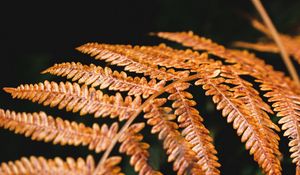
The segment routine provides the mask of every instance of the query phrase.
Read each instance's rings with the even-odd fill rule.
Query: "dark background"
[[[0,88],[8,86],[16,86],[23,83],[35,83],[46,80],[63,80],[52,76],[38,74],[43,70],[55,63],[70,61],[79,61],[83,63],[99,63],[73,49],[87,42],[116,43],[123,44],[153,45],[166,41],[148,36],[148,32],[165,31],[184,31],[191,30],[200,35],[211,38],[215,41],[228,46],[235,40],[254,41],[262,35],[251,27],[245,16],[249,15],[254,17],[258,16],[250,1],[242,0],[180,0],[124,1],[109,0],[96,2],[86,1],[63,3],[20,2],[14,1],[9,4],[1,4],[1,51]],[[204,97],[203,91],[195,95],[206,124],[215,139],[215,143],[220,161],[222,174],[260,174],[259,169],[233,130],[213,107],[209,98]],[[58,156],[64,157],[69,156],[76,157],[94,153],[82,147],[52,145],[44,142],[34,142],[29,139],[6,130],[0,129],[0,162],[19,159],[20,157],[33,155],[51,158]],[[269,0],[262,1],[279,30],[286,33],[300,33],[300,1],[284,0],[273,1]],[[43,110],[52,115],[64,117],[64,119],[80,121],[90,124],[95,121],[102,122],[102,120],[94,120],[92,116],[80,117],[76,114],[68,113],[26,101],[18,100],[13,100],[1,90],[0,95],[0,108],[31,112]],[[146,136],[146,140],[154,143],[151,149],[151,163],[165,173],[170,175],[171,165],[166,163],[166,156],[160,147],[161,143],[156,141],[156,136]],[[294,167],[290,162],[286,139],[282,139],[280,148],[284,155],[282,163],[284,174],[294,174]],[[274,65],[279,70],[286,71],[278,55],[274,55],[258,53],[258,55],[264,57],[267,62]],[[132,168],[127,166],[126,157],[123,166],[123,172],[134,174]],[[98,159],[100,155],[95,155]]]

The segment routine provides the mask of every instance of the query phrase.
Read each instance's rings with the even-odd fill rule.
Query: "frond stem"
[[[298,75],[296,70],[292,63],[286,50],[279,36],[278,32],[272,22],[265,9],[260,0],[251,0],[253,4],[261,16],[265,24],[269,29],[271,33],[273,39],[278,46],[279,50],[284,62],[286,65],[290,74],[295,82],[299,85],[300,83]]]

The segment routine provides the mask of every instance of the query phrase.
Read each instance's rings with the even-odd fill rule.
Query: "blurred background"
[[[1,49],[0,88],[8,86],[14,87],[23,83],[36,83],[46,80],[65,81],[65,79],[47,75],[40,75],[41,71],[56,63],[78,61],[86,64],[93,63],[104,66],[102,62],[98,62],[87,56],[77,52],[74,48],[88,42],[94,42],[118,44],[149,45],[155,45],[166,41],[147,35],[151,32],[162,31],[186,31],[191,30],[198,34],[230,47],[232,42],[237,40],[254,41],[263,35],[253,29],[245,16],[259,17],[250,1],[242,0],[161,0],[141,1],[135,0],[122,1],[112,0],[106,1],[100,0],[96,2],[86,1],[64,3],[42,2],[21,2],[13,1],[1,6]],[[206,125],[214,138],[220,161],[222,174],[240,175],[247,175],[260,174],[259,168],[246,150],[230,124],[226,124],[226,120],[222,118],[219,112],[215,110],[210,98],[205,97],[203,92],[198,89],[195,96]],[[98,159],[101,155],[96,155],[85,147],[62,146],[41,142],[32,141],[22,135],[18,135],[0,128],[0,162],[18,159],[23,156],[27,157],[31,155],[50,157],[60,156],[64,158],[68,156],[77,157],[92,154]],[[278,29],[282,32],[292,34],[300,33],[300,0],[278,0],[274,1],[262,0],[265,6]],[[59,116],[65,119],[83,122],[91,126],[93,122],[103,123],[105,119],[94,120],[92,116],[81,117],[75,114],[60,111],[56,108],[45,107],[28,101],[12,100],[8,94],[0,90],[0,107],[6,109],[12,109],[19,111],[33,112],[42,110],[53,116]],[[151,164],[166,174],[172,174],[172,164],[165,163],[167,158],[156,136],[147,134],[146,141],[152,143],[151,152]],[[294,174],[294,168],[289,157],[287,145],[287,139],[282,138],[280,149],[283,153],[282,163],[284,174]],[[279,70],[287,72],[279,56],[270,54],[256,53]],[[128,164],[128,158],[124,157],[122,165],[123,171],[129,174],[135,174]],[[175,43],[166,42],[170,45],[179,48]],[[146,128],[145,133],[150,131]]]

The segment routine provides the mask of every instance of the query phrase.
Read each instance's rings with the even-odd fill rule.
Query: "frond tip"
[[[95,168],[95,173],[94,171],[93,175],[125,175],[121,172],[121,168],[117,165],[121,162],[122,158],[118,156],[112,156],[114,157],[109,157],[102,165],[101,163],[100,169],[98,172]]]
[[[151,146],[150,145],[144,142],[142,142],[143,137],[144,136],[138,133],[144,128],[145,124],[143,123],[137,123],[133,124],[120,136],[119,141],[119,142],[121,142],[120,150],[119,148],[120,153],[125,153],[131,157],[130,160],[130,164],[135,167],[133,169],[141,175],[163,175],[159,172],[154,170],[148,162],[149,157],[150,155],[147,149]]]
[[[34,113],[17,113],[13,111],[6,110],[0,109],[0,126],[10,130],[14,130],[16,133],[23,134],[27,137],[31,137],[33,141],[34,140],[44,140],[46,143],[51,141],[55,144],[58,144],[65,145],[65,144],[78,146],[79,145],[88,145],[90,150],[94,150],[98,152],[105,150],[110,144],[112,138],[117,134],[118,130],[118,124],[114,123],[110,128],[104,123],[100,128],[98,124],[94,123],[92,128],[86,126],[82,123],[71,122],[67,120],[63,120],[60,118],[55,118],[55,119],[51,116],[47,116],[44,112]]]

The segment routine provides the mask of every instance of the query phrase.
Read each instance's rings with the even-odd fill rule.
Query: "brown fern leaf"
[[[289,55],[293,56],[293,57],[300,65],[300,42],[299,35],[297,36],[291,36],[283,34],[280,33],[279,36],[285,48]],[[239,47],[243,47],[245,48],[252,49],[260,51],[267,52],[279,53],[280,51],[275,43],[271,40],[270,41],[264,42],[255,43],[241,42],[236,42],[235,45]],[[272,39],[272,36],[267,27],[262,23],[255,19],[252,19],[252,23],[253,27],[263,33],[271,39]]]
[[[206,50],[210,52],[213,51],[217,52],[218,51],[220,53],[225,51],[225,48],[215,43],[211,40],[203,37],[199,37],[199,36],[192,34],[194,33],[190,31],[188,32],[158,32],[157,35],[158,36],[162,38],[166,39],[180,43],[185,46],[190,47],[191,47],[196,50]]]
[[[118,166],[117,166],[121,161],[121,157],[117,156],[112,156],[114,157],[110,157],[107,159],[105,161],[101,166],[101,167],[98,172],[94,172],[93,175],[123,175],[125,174],[121,173],[121,168]]]
[[[192,149],[193,146],[182,137],[180,133],[177,129],[178,129],[178,125],[170,120],[175,120],[176,116],[170,113],[173,109],[166,107],[161,107],[167,100],[163,98],[161,99],[154,99],[148,106],[144,108],[145,115],[144,116],[147,120],[147,124],[153,126],[151,132],[152,134],[158,133],[159,140],[163,140],[163,146],[169,156],[168,157],[168,162],[174,161],[173,164],[173,170],[176,171],[178,175],[194,175],[205,174],[200,164],[196,154]]]
[[[289,145],[291,154],[291,158],[293,159],[293,163],[295,163],[299,173],[300,165],[300,109],[300,95],[295,94],[289,87],[287,84],[280,82],[279,83],[280,79],[273,79],[269,78],[268,80],[264,80],[261,86],[261,90],[268,91],[264,96],[269,98],[269,102],[273,103],[273,109],[277,112],[277,116],[281,118],[278,123],[282,125],[282,130],[285,130],[284,135],[290,139]],[[281,83],[281,86],[277,85]]]
[[[147,150],[150,146],[150,145],[144,142],[141,142],[144,136],[138,133],[144,128],[145,124],[143,123],[137,123],[132,125],[120,136],[119,141],[121,144],[119,151],[121,153],[125,153],[130,156],[130,163],[133,167],[134,165],[134,170],[140,174],[138,175],[163,175],[159,172],[154,170],[153,169],[148,163],[149,153]]]
[[[289,86],[295,93],[300,94],[300,87],[288,77],[284,76],[282,72],[275,71],[272,66],[266,64],[263,60],[258,58],[253,54],[246,51],[243,51],[227,49],[223,46],[213,42],[211,40],[195,35],[191,32],[179,32],[175,33],[165,32],[161,32],[156,35],[161,37],[181,43],[186,46],[191,47],[197,50],[205,50],[212,54],[224,59],[225,61],[230,63],[241,64],[241,69],[249,72],[247,73],[254,77],[259,81],[265,80],[265,77],[270,77],[270,79],[274,78],[276,79],[280,78],[280,81],[288,84]]]
[[[162,33],[161,35],[166,38],[182,43],[187,46],[190,46],[196,49],[202,50],[206,50],[215,55],[225,59],[227,62],[236,63],[241,63],[242,69],[248,71],[250,75],[256,78],[256,81],[261,83],[261,90],[265,91],[269,91],[265,96],[269,98],[269,101],[273,103],[274,111],[277,111],[277,116],[281,116],[287,120],[281,120],[279,124],[283,124],[282,129],[287,130],[290,132],[285,132],[284,136],[289,137],[291,140],[289,146],[291,147],[290,152],[293,152],[292,157],[297,166],[297,169],[300,169],[299,163],[300,157],[298,150],[300,143],[299,122],[299,107],[298,100],[294,100],[299,98],[299,93],[300,87],[288,78],[283,75],[283,73],[273,70],[272,66],[267,65],[253,54],[251,54],[246,51],[240,52],[242,51],[226,49],[224,47],[210,41],[194,35],[191,33],[180,32],[182,33]],[[289,104],[288,108],[285,107]],[[286,92],[288,93],[281,93]]]
[[[7,163],[2,163],[0,169],[0,175],[80,175],[90,175],[94,172],[95,164],[94,160],[92,156],[87,156],[86,160],[79,158],[75,160],[69,157],[64,161],[60,158],[57,157],[53,159],[48,159],[48,160],[43,157],[37,157],[32,156],[29,158],[24,157],[14,162],[11,161]]]
[[[269,119],[265,115],[261,116],[256,112],[259,111],[259,104],[256,106],[249,101],[247,101],[253,97],[248,98],[250,92],[246,88],[246,82],[232,82],[237,81],[231,74],[225,75],[227,72],[222,69],[224,78],[222,77],[216,77],[211,76],[211,72],[206,73],[204,72],[199,80],[194,84],[198,85],[202,85],[203,89],[206,90],[206,95],[210,95],[213,96],[213,102],[217,104],[217,109],[222,111],[222,115],[227,118],[227,123],[233,122],[233,128],[237,130],[238,135],[242,135],[241,141],[246,143],[246,150],[250,149],[250,154],[254,154],[254,160],[258,162],[258,163],[266,174],[280,174],[281,168],[279,158],[275,156],[280,155],[278,148],[278,143],[279,137],[269,128],[273,128],[276,126],[270,123]],[[223,83],[240,84],[232,88]],[[266,135],[261,131],[266,131],[276,138],[269,138],[270,136]],[[225,79],[228,75],[233,80]],[[254,100],[252,103],[257,102],[257,98],[253,98]],[[239,89],[243,86],[243,89]],[[245,95],[245,91],[247,92]],[[254,114],[251,112],[255,112]]]
[[[280,51],[277,45],[274,43],[267,41],[269,42],[258,42],[256,43],[244,42],[239,41],[234,43],[235,46],[244,48],[251,49],[263,52],[280,53]],[[300,50],[299,52],[300,47],[300,43],[298,40],[298,38],[296,38],[281,34],[280,36],[284,46],[285,46],[286,50],[290,56],[291,55],[300,65]]]
[[[61,82],[58,84],[55,82],[51,82],[45,81],[44,83],[34,84],[29,84],[21,85],[16,88],[4,88],[5,91],[9,93],[15,98],[22,99],[26,99],[30,100],[34,102],[43,103],[43,105],[52,107],[56,106],[60,109],[66,108],[67,111],[75,112],[80,111],[80,115],[90,114],[94,114],[95,117],[104,116],[102,117],[109,116],[113,118],[118,116],[121,121],[130,117],[137,107],[141,105],[141,99],[138,95],[133,101],[132,97],[128,96],[123,100],[123,98],[118,92],[115,96],[111,96],[102,93],[102,91],[89,88],[85,85],[81,86],[76,83],[71,84],[69,81],[65,83]]]
[[[138,73],[142,73],[146,76],[150,76],[150,78],[156,78],[160,80],[166,80],[166,81],[179,79],[183,77],[187,77],[189,75],[189,71],[175,71],[174,69],[158,68],[158,66],[149,62],[145,62],[144,59],[148,57],[147,55],[135,52],[130,45],[125,46],[123,45],[113,45],[93,43],[89,43],[76,48],[81,52],[89,54],[95,57],[95,59],[104,60],[111,63],[112,65],[125,66],[125,70]]]
[[[279,49],[275,43],[260,42],[254,43],[238,41],[236,42],[234,42],[234,46],[250,49],[256,50],[258,51],[265,52],[278,53],[280,52]]]
[[[109,88],[109,90],[128,91],[128,95],[133,95],[137,96],[141,95],[145,98],[154,93],[159,91],[165,84],[165,81],[156,82],[154,78],[151,81],[147,82],[146,78],[134,77],[127,76],[126,72],[122,72],[112,71],[110,68],[106,67],[103,69],[102,67],[91,64],[90,66],[72,62],[73,63],[66,63],[56,64],[42,72],[45,73],[49,73],[55,75],[61,76],[65,76],[73,81],[78,81],[79,83],[83,83],[87,85],[91,85],[93,87],[100,86],[100,90],[101,89]]]
[[[196,52],[192,52],[191,50],[181,51],[183,50],[176,50],[170,47],[168,47],[164,44],[161,44],[157,46],[135,46],[131,48],[128,52],[139,56],[142,57],[143,61],[149,64],[154,65],[163,66],[169,68],[189,69],[188,70],[197,68],[199,64],[202,64],[207,61],[207,54],[204,54],[200,55],[200,54]]]
[[[299,112],[300,107],[299,103],[300,95],[300,88],[288,78],[285,77],[282,73],[275,71],[271,72],[270,70],[261,72],[257,71],[251,74],[255,77],[257,82],[261,83],[260,88],[263,91],[269,91],[265,95],[273,105],[274,111],[278,113],[276,114],[283,119],[279,120],[279,124],[283,124],[282,127],[283,130],[289,130],[289,132],[285,132],[284,136],[289,138],[291,140],[289,146],[291,147],[290,152],[294,153],[290,156],[293,158],[293,162],[296,163],[298,170],[300,167],[300,152],[295,150],[300,150],[300,142],[299,119],[300,121]]]
[[[243,68],[249,71],[249,73],[252,73],[253,71],[257,71],[261,72],[266,71],[266,67],[268,72],[269,71],[274,71],[272,67],[271,66],[267,66],[263,60],[257,58],[252,54],[247,53],[249,52],[242,52],[234,50],[227,49],[223,46],[213,42],[212,40],[201,37],[198,36],[193,34],[193,32],[159,32],[157,35],[160,37],[174,41],[175,41],[184,45],[184,46],[191,47],[196,50],[203,50],[208,51],[208,53],[215,55],[221,58],[225,59],[226,62],[231,63],[238,63],[242,64]]]
[[[181,43],[183,45],[189,47],[191,47],[196,50],[203,50],[208,51],[208,53],[215,55],[221,58],[225,59],[226,62],[231,63],[238,63],[242,65],[243,69],[249,71],[250,74],[256,71],[263,72],[267,70],[268,71],[274,71],[272,67],[271,66],[267,66],[263,60],[257,58],[252,54],[247,53],[249,52],[242,52],[234,50],[227,49],[223,46],[216,43],[215,43],[209,39],[204,38],[193,34],[193,32],[159,32],[157,35],[160,37]]]
[[[232,50],[229,51],[236,56],[235,57],[235,58],[239,58],[232,62],[236,63],[240,63],[240,69],[246,71],[249,75],[253,77],[259,82],[264,83],[264,81],[268,82],[273,79],[277,79],[279,81],[273,81],[280,87],[283,83],[286,86],[296,94],[300,94],[300,89],[299,85],[294,82],[294,81],[290,79],[290,77],[285,76],[283,72],[278,71],[274,70],[272,66],[267,64],[259,58],[258,58],[253,54],[250,53],[246,51]]]
[[[299,86],[294,83],[290,78],[285,77],[283,73],[276,71],[272,70],[272,67],[262,64],[261,65],[257,64],[257,66],[262,68],[265,67],[265,71],[261,71],[261,69],[251,69],[254,71],[250,74],[257,79],[257,82],[261,83],[260,88],[263,91],[268,91],[264,96],[270,99],[267,101],[271,102],[275,112],[277,112],[277,116],[285,118],[279,121],[279,124],[282,124],[282,130],[287,130],[290,132],[285,132],[284,136],[289,138],[290,142],[289,147],[291,147],[290,152],[292,152],[291,158],[293,158],[293,162],[296,163],[298,170],[300,167],[300,152],[295,151],[300,147],[299,117],[299,100],[294,100],[300,98]],[[243,57],[245,54],[252,57],[254,59],[258,59],[254,55],[250,55],[245,52],[236,51],[232,51],[237,55],[241,54],[240,58],[246,58],[248,57]]]
[[[192,100],[193,96],[189,93],[184,90],[189,89],[190,83],[181,83],[166,91],[171,94],[167,99],[174,101],[172,107],[176,109],[174,113],[178,116],[178,122],[180,123],[179,127],[184,128],[182,134],[186,139],[193,146],[192,148],[197,154],[198,160],[199,158],[198,164],[200,164],[204,173],[207,175],[216,175],[221,173],[217,168],[221,165],[217,162],[218,158],[216,156],[217,152],[212,144],[213,140],[209,135],[209,132],[202,123],[203,119],[199,114],[198,110],[193,107],[196,106],[196,101]]]
[[[113,137],[117,134],[118,128],[118,124],[114,123],[109,129],[105,123],[100,127],[95,123],[92,128],[86,126],[82,123],[71,122],[67,120],[63,120],[60,118],[55,119],[51,116],[47,116],[44,112],[34,113],[17,113],[13,111],[6,110],[0,109],[0,126],[10,130],[14,130],[16,133],[23,134],[27,137],[31,137],[33,141],[34,140],[44,140],[46,143],[51,141],[55,144],[67,145],[76,145],[74,146],[83,145],[88,145],[90,150],[95,150],[96,152],[100,152],[106,149],[110,144]]]

